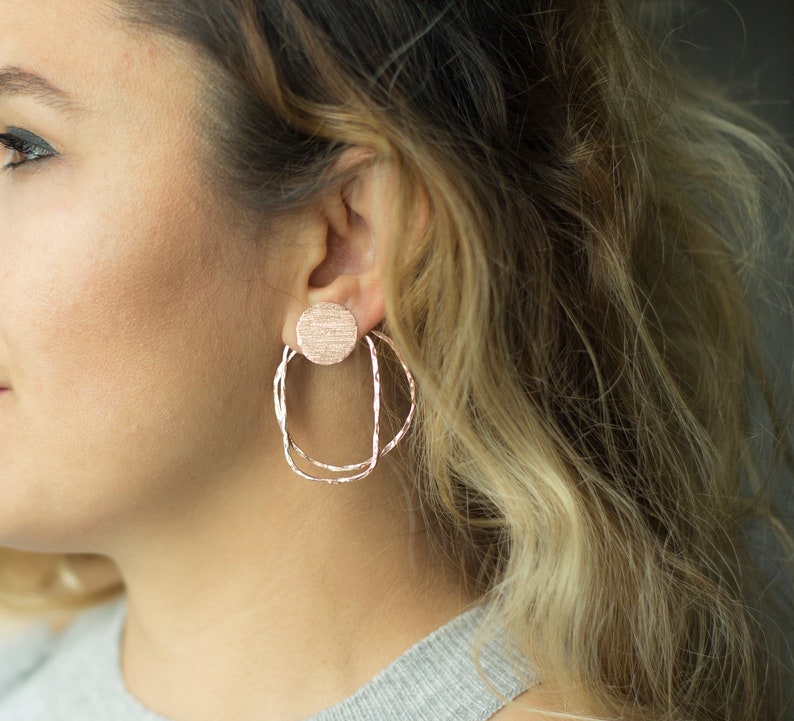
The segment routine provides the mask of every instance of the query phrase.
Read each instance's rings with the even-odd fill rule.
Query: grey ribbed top
[[[51,637],[42,626],[28,632],[14,642],[0,645],[0,721],[170,721],[145,707],[126,690],[120,668],[120,646],[126,607],[122,600],[92,610],[84,614],[59,636]],[[484,609],[474,609],[461,615],[419,642],[348,698],[314,716],[309,721],[485,721],[505,704],[478,675],[473,658],[472,644],[484,616]],[[481,651],[480,662],[492,685],[503,698],[514,699],[527,685],[515,673],[499,639],[493,638]]]

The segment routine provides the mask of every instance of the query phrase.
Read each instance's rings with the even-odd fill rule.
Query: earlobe
[[[301,316],[307,308],[326,303],[334,303],[342,306],[350,312],[355,320],[358,339],[371,331],[383,320],[385,313],[385,301],[380,283],[376,280],[371,281],[370,285],[362,287],[363,279],[349,274],[339,276],[330,284],[321,288],[309,288],[305,295],[305,304],[300,306],[295,304],[288,313],[282,331],[282,340],[285,345],[301,353],[297,330]]]

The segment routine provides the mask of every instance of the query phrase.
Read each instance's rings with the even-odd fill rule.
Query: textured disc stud
[[[358,341],[358,331],[356,319],[350,310],[339,304],[328,302],[322,302],[308,307],[301,316],[296,326],[297,344],[302,354],[310,361],[319,365],[331,365],[339,363],[350,355]]]

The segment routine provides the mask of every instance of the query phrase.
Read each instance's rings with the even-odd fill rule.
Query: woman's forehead
[[[3,29],[0,35],[0,101],[9,95],[24,96],[53,108],[71,113],[124,107],[123,99],[128,98],[136,104],[157,101],[159,89],[172,91],[175,85],[190,83],[190,62],[181,62],[179,47],[152,32],[142,32],[139,27],[134,34],[114,13],[112,4],[98,0],[77,0],[64,3],[58,0],[0,0],[0,14],[3,18]],[[164,93],[162,99],[172,105],[178,100],[178,94]]]

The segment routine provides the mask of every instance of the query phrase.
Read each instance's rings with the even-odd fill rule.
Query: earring
[[[304,479],[332,484],[346,483],[362,479],[372,473],[381,458],[392,450],[406,434],[412,423],[416,408],[415,380],[391,338],[377,330],[363,337],[370,352],[373,383],[373,417],[372,453],[369,459],[360,463],[340,466],[324,463],[314,459],[298,446],[289,434],[286,399],[286,380],[288,363],[299,354],[286,345],[274,378],[274,399],[275,413],[282,435],[285,458],[292,471]],[[358,339],[358,330],[355,318],[349,310],[342,305],[327,302],[313,305],[306,309],[299,320],[296,329],[297,341],[302,355],[317,365],[329,365],[340,363],[352,353]],[[409,412],[401,428],[389,443],[380,449],[380,424],[381,384],[378,351],[371,336],[375,336],[389,346],[396,356],[402,367],[406,377],[411,401]],[[311,475],[298,468],[293,457],[293,452],[318,469],[346,475],[332,477]]]

